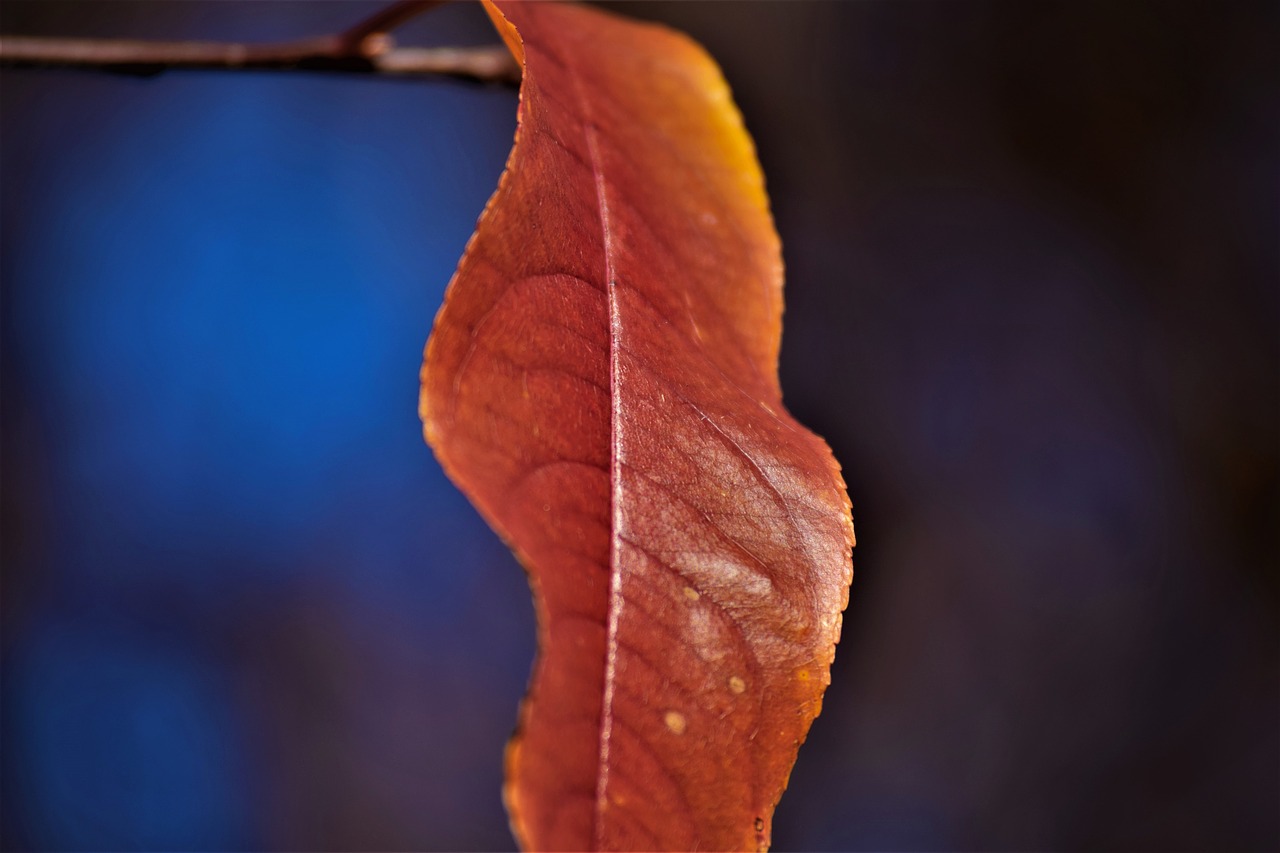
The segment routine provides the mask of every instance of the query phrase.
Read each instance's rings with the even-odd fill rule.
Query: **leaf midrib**
[[[620,447],[621,416],[619,393],[619,339],[621,331],[616,291],[617,287],[613,262],[614,254],[604,173],[601,165],[597,133],[587,98],[576,70],[569,65],[568,69],[582,113],[584,135],[596,191],[605,269],[605,287],[609,313],[610,471],[610,509],[609,596],[607,613],[605,670],[600,722],[596,778],[597,785],[593,833],[594,849],[604,849],[604,813],[607,807],[607,789],[609,778],[609,756],[613,722],[613,700],[616,681],[619,625],[623,604],[619,564],[621,516]]]

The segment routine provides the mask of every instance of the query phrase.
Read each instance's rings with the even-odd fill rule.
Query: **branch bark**
[[[345,31],[335,35],[278,43],[257,44],[216,42],[117,40],[0,36],[0,67],[78,67],[152,76],[169,69],[341,71],[399,76],[448,77],[482,82],[511,84],[520,81],[520,69],[505,47],[443,48],[397,48],[388,30],[440,4],[441,0],[399,0]]]

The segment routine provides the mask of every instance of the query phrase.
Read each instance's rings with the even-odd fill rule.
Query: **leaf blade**
[[[756,849],[768,844],[770,818],[804,734],[819,709],[847,595],[852,530],[843,482],[825,444],[786,415],[775,375],[781,316],[781,257],[753,148],[717,68],[700,48],[679,34],[573,6],[489,2],[489,13],[524,68],[520,126],[508,167],[461,262],[435,326],[423,370],[423,427],[442,464],[526,565],[538,605],[540,658],[509,753],[507,801],[520,842],[533,849]]]

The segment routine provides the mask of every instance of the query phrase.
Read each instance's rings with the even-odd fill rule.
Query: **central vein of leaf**
[[[595,849],[604,849],[604,813],[607,807],[607,789],[610,765],[609,756],[613,722],[612,708],[616,681],[619,621],[624,602],[622,594],[619,563],[621,515],[620,450],[621,435],[618,342],[621,331],[618,307],[609,212],[596,128],[590,119],[586,99],[579,88],[579,99],[583,108],[585,133],[596,189],[601,225],[609,316],[609,340],[611,417],[610,432],[610,489],[611,521],[609,570],[610,579],[604,686],[601,713],[596,796]]]

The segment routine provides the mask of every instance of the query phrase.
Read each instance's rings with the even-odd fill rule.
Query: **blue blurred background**
[[[621,3],[629,14],[672,22],[702,40],[722,63],[759,145],[789,266],[782,374],[790,408],[831,442],[849,481],[859,537],[852,599],[827,701],[776,817],[777,849],[1274,849],[1280,845],[1280,605],[1277,561],[1280,349],[1277,5],[1170,2]],[[146,80],[84,72],[7,70],[0,75],[3,625],[0,631],[0,778],[4,849],[507,849],[511,844],[499,796],[502,752],[534,653],[532,611],[521,570],[441,473],[421,439],[415,403],[421,350],[448,277],[499,174],[514,131],[513,90],[336,75],[172,73]],[[269,40],[339,31],[379,2],[9,2],[0,7],[0,32],[33,35]],[[471,44],[495,40],[476,7],[439,9],[400,31],[408,43]]]

